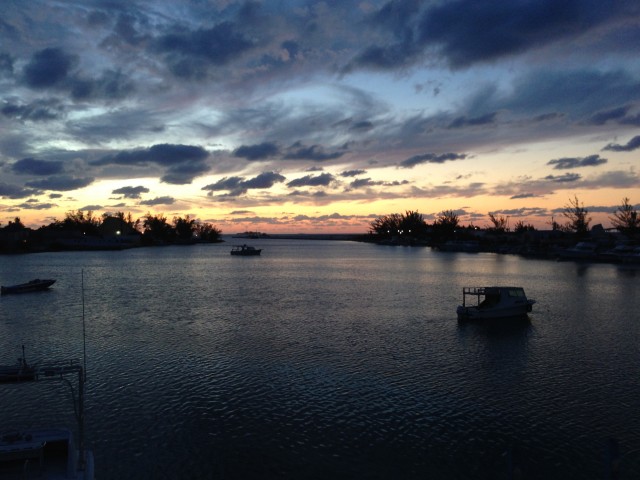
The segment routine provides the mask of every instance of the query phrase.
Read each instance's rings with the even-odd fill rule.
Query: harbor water
[[[0,364],[12,364],[26,348],[27,362],[73,358],[86,359],[86,443],[94,451],[97,479],[506,479],[514,464],[526,479],[607,479],[611,438],[619,445],[619,479],[640,477],[640,267],[528,259],[512,255],[445,253],[423,248],[380,246],[355,242],[270,239],[251,240],[250,244],[263,249],[262,256],[240,257],[228,255],[236,241],[228,237],[226,244],[160,247],[108,252],[61,252],[0,257],[0,284],[11,285],[37,278],[57,278],[50,291],[0,297]],[[48,381],[0,387],[0,431],[28,426],[75,425],[69,384]],[[528,321],[485,324],[458,323],[455,312],[465,286],[520,285],[536,302]]]

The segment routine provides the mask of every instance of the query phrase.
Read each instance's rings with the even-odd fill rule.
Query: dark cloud
[[[169,205],[174,204],[176,200],[172,197],[168,196],[164,196],[160,197],[157,197],[153,199],[145,200],[140,202],[140,205],[145,206],[146,206]]]
[[[435,3],[421,11],[422,3],[415,0],[404,1],[393,0],[386,3],[370,17],[370,24],[389,35],[387,41],[367,45],[343,70],[348,73],[356,68],[367,68],[393,70],[421,61],[426,55],[436,53],[440,55],[453,67],[465,67],[476,63],[491,61],[583,35],[590,31],[615,18],[634,17],[637,13],[629,2],[600,2],[596,0],[573,0],[558,2],[551,0],[512,2],[461,0]]]
[[[351,131],[362,131],[362,132],[370,130],[374,127],[373,123],[369,121],[361,121],[353,124],[349,127],[350,132]]]
[[[448,153],[442,154],[426,153],[428,154],[417,155],[404,160],[398,165],[402,168],[412,168],[417,165],[425,163],[432,163],[441,164],[447,161],[463,160],[467,158],[467,154]]]
[[[586,123],[594,125],[603,125],[610,121],[614,120],[619,121],[625,118],[630,108],[628,105],[623,107],[619,107],[605,111],[598,112],[593,115],[587,119]]]
[[[234,157],[245,158],[251,161],[267,159],[276,155],[279,153],[279,148],[275,143],[265,142],[260,144],[254,145],[242,146],[236,149],[233,153]]]
[[[32,121],[34,122],[55,120],[61,118],[64,113],[64,106],[56,99],[48,99],[44,100],[37,100],[29,104],[23,104],[7,101],[6,100],[0,111],[3,115],[10,118],[15,118],[22,121]]]
[[[48,210],[57,206],[56,204],[50,203],[40,203],[36,201],[35,203],[31,202],[26,202],[19,205],[20,210],[21,209],[30,210]]]
[[[200,161],[194,162],[187,162],[176,165],[173,165],[169,167],[166,174],[161,177],[161,181],[166,183],[182,185],[192,183],[193,179],[206,173],[210,170],[210,166],[205,163]]]
[[[532,193],[523,193],[519,194],[513,195],[509,198],[512,199],[517,199],[536,198],[540,196]]]
[[[215,191],[230,191],[229,196],[237,196],[245,194],[250,189],[267,189],[278,183],[285,181],[285,177],[276,172],[264,172],[253,178],[246,181],[244,177],[233,176],[235,177],[226,177],[213,184],[202,187],[202,190],[207,190],[211,193]]]
[[[150,190],[146,187],[140,186],[135,187],[127,186],[128,187],[123,187],[113,190],[111,194],[118,195],[122,195],[124,198],[137,199],[141,198],[141,193],[149,193]]]
[[[581,167],[588,167],[601,165],[607,163],[609,160],[602,158],[598,155],[592,155],[582,158],[563,158],[550,160],[546,165],[554,165],[553,169],[569,169]]]
[[[475,99],[475,108],[480,111],[504,109],[520,113],[528,113],[553,110],[567,114],[574,118],[589,120],[595,111],[607,110],[611,104],[620,104],[640,100],[640,80],[622,70],[602,71],[588,68],[584,69],[563,70],[559,69],[537,70],[517,78],[513,86],[513,94],[504,98],[499,98],[497,92],[484,92]]]
[[[169,144],[158,144],[146,149],[125,150],[118,153],[105,156],[96,161],[90,162],[94,165],[145,165],[149,163],[154,163],[164,166],[170,166],[187,162],[196,162],[204,160],[208,157],[208,152],[203,148],[198,146]]]
[[[15,162],[11,166],[11,170],[15,173],[25,175],[55,175],[61,173],[63,170],[63,163],[58,161],[47,161],[30,158],[25,158]]]
[[[324,173],[317,176],[308,175],[291,181],[286,185],[289,187],[316,186],[329,186],[334,179],[334,176],[328,173]]]
[[[83,188],[93,183],[95,179],[91,177],[86,177],[82,178],[66,175],[61,175],[57,176],[54,176],[44,179],[25,183],[28,187],[46,190],[61,191],[69,191]]]
[[[43,89],[52,87],[63,84],[67,79],[72,70],[79,60],[76,56],[65,53],[61,48],[46,48],[35,53],[24,68],[23,72],[24,80],[27,86],[34,89]]]
[[[487,125],[495,123],[497,115],[497,112],[493,112],[488,114],[476,117],[471,117],[461,116],[456,118],[449,124],[448,128],[453,129],[458,128],[478,126]]]
[[[276,183],[280,183],[286,180],[285,177],[275,172],[265,172],[260,174],[252,179],[248,180],[241,185],[249,189],[267,189],[272,187]]]
[[[135,91],[135,86],[131,79],[119,71],[110,70],[106,70],[98,78],[76,78],[68,83],[71,95],[74,100],[83,101],[94,99],[107,99],[111,100],[124,98]]]
[[[104,208],[102,205],[96,204],[92,204],[94,205],[86,205],[80,208],[79,210],[86,211],[98,211],[103,209]]]
[[[326,152],[322,146],[318,145],[305,146],[300,142],[296,142],[288,148],[283,158],[285,159],[302,160],[323,161],[335,159],[342,157],[347,152]]]
[[[26,188],[15,185],[0,182],[0,197],[4,198],[13,199],[20,199],[24,198],[40,193],[39,190],[32,188]]]
[[[440,53],[455,67],[467,66],[474,63],[488,61],[521,52],[570,37],[584,34],[616,15],[624,15],[624,2],[602,2],[598,0],[570,0],[559,2],[552,0],[544,0],[517,2],[458,0],[438,4],[426,11],[419,23],[419,40],[426,46],[436,46]]]
[[[12,56],[6,53],[0,53],[0,78],[5,77],[9,77],[13,75],[14,69],[14,60]]]
[[[105,156],[89,163],[93,165],[102,166],[108,165],[143,166],[150,164],[156,164],[167,168],[166,174],[160,179],[164,182],[174,184],[190,184],[194,178],[208,172],[210,168],[205,161],[210,156],[206,150],[198,146],[167,144],[158,144],[146,149],[127,150]]]
[[[213,27],[186,32],[182,31],[172,32],[158,37],[153,43],[153,50],[164,56],[171,72],[178,77],[187,78],[194,78],[204,75],[207,65],[218,66],[223,66],[236,59],[242,54],[255,47],[254,40],[245,35],[234,22],[223,22]]]
[[[574,173],[566,173],[560,176],[549,175],[543,178],[546,180],[557,183],[566,183],[575,182],[581,179],[581,175]]]
[[[606,151],[623,152],[627,152],[635,150],[640,148],[640,135],[634,137],[625,145],[616,144],[610,143],[602,149]]]
[[[352,170],[343,171],[340,175],[340,176],[345,177],[353,177],[367,173],[366,172],[366,170],[356,169]]]
[[[227,190],[233,190],[237,189],[244,180],[244,177],[233,176],[235,177],[225,177],[213,184],[210,184],[202,188],[202,190],[218,191]]]
[[[353,181],[349,184],[349,187],[355,189],[366,187],[376,186],[384,184],[384,182],[380,181],[374,181],[369,178],[364,178],[366,179],[357,179]]]
[[[23,77],[25,84],[29,87],[36,90],[53,88],[69,92],[73,100],[82,101],[97,99],[107,99],[111,100],[124,98],[135,90],[134,83],[125,75],[121,71],[109,69],[105,70],[98,76],[94,78],[84,76],[76,70],[80,57],[67,53],[59,48],[46,48],[35,53],[24,68]]]

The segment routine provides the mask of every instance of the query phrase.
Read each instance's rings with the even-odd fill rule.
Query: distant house
[[[97,229],[102,237],[103,241],[109,244],[120,244],[123,246],[135,246],[140,244],[141,234],[123,219],[117,217],[110,216],[106,218],[105,217]]]

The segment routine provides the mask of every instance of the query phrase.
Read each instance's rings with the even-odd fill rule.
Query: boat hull
[[[484,320],[508,318],[521,318],[526,317],[528,313],[532,311],[532,302],[528,300],[528,304],[507,307],[499,309],[485,309],[469,306],[458,306],[457,310],[458,320]]]
[[[52,279],[41,280],[37,279],[26,283],[10,286],[4,286],[0,287],[0,294],[12,294],[25,293],[46,290],[57,281]]]
[[[4,478],[5,473],[11,478],[33,478],[52,479],[73,478],[77,480],[94,480],[94,459],[91,450],[85,450],[82,461],[79,457],[80,453],[77,449],[74,440],[73,433],[68,428],[43,428],[0,433],[0,477]],[[10,476],[15,472],[19,476]]]

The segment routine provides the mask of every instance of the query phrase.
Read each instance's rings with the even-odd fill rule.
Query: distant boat
[[[254,247],[243,244],[245,245],[237,246],[233,247],[230,253],[231,255],[246,256],[251,256],[260,255],[262,249],[257,249]]]
[[[490,287],[463,287],[463,303],[457,307],[458,320],[479,320],[505,318],[525,317],[527,313],[532,311],[532,305],[535,304],[535,300],[527,299],[524,289],[520,287],[509,287],[494,286]],[[468,305],[467,301],[467,297],[471,297],[476,299],[475,305]]]
[[[4,286],[0,287],[1,294],[22,293],[44,290],[48,289],[57,280],[53,279],[35,279],[26,283],[10,286]]]
[[[598,245],[592,242],[578,242],[575,246],[558,251],[558,258],[561,260],[588,260],[593,261],[598,259]]]

